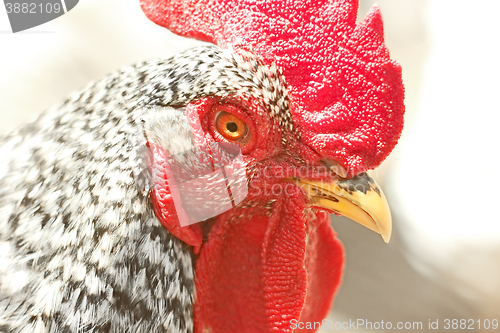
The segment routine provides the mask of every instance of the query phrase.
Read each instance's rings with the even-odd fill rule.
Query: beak
[[[365,173],[362,173],[348,180],[342,179],[331,182],[315,181],[294,178],[297,184],[305,190],[310,200],[310,205],[325,208],[339,214],[347,217],[380,234],[385,242],[388,243],[391,236],[392,224],[390,210],[384,194],[374,180]]]

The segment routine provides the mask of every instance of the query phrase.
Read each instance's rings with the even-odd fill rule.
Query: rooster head
[[[360,23],[356,24],[357,0],[238,0],[141,0],[142,9],[152,21],[178,34],[217,44],[221,51],[213,53],[205,52],[195,66],[206,80],[197,82],[197,93],[186,94],[186,104],[182,106],[197,142],[209,146],[215,143],[233,143],[241,149],[248,190],[247,194],[231,208],[198,224],[182,227],[179,222],[181,212],[173,207],[166,162],[168,155],[158,143],[151,142],[152,161],[160,186],[152,190],[152,201],[159,220],[176,236],[193,246],[197,257],[195,264],[196,299],[194,309],[195,332],[297,332],[292,323],[321,321],[327,314],[341,280],[344,258],[342,247],[329,223],[329,213],[344,215],[381,234],[385,242],[390,239],[391,217],[384,195],[365,171],[377,167],[396,145],[403,127],[404,95],[400,66],[390,58],[384,43],[382,18],[378,7],[374,7]]]

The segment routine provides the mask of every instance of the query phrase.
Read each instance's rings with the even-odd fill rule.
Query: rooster
[[[377,6],[356,26],[357,0],[318,1],[165,1],[141,0],[142,9],[152,21],[176,33],[217,44],[189,50],[174,57],[141,63],[121,70],[91,84],[40,116],[38,120],[1,139],[0,175],[0,332],[300,332],[308,329],[308,323],[321,321],[327,314],[341,280],[344,262],[343,249],[329,223],[329,213],[342,214],[377,232],[388,242],[391,231],[390,213],[382,191],[365,172],[378,166],[396,145],[403,126],[404,96],[400,66],[390,58],[384,45],[382,19]],[[230,209],[215,207],[216,214],[196,223],[182,223],[198,210],[177,205],[179,179],[172,177],[177,167],[195,174],[200,169],[215,169],[217,147],[235,147],[242,172],[236,182],[223,183],[230,199]],[[226,165],[229,148],[220,157]],[[199,196],[210,190],[198,187]],[[237,201],[238,192],[233,189],[245,190]]]

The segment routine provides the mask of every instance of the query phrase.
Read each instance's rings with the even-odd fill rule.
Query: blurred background
[[[429,321],[439,323],[439,331],[445,331],[445,319],[465,319],[477,331],[494,331],[484,328],[485,320],[500,319],[500,220],[496,205],[500,205],[500,182],[495,173],[500,157],[500,105],[498,101],[500,94],[500,1],[492,0],[463,1],[425,0],[379,0],[385,23],[386,42],[393,58],[402,64],[406,92],[406,125],[400,142],[392,154],[373,175],[384,189],[392,209],[394,229],[392,241],[387,245],[374,233],[343,218],[332,218],[333,225],[346,249],[347,262],[343,285],[338,293],[330,319],[340,323],[361,320],[372,322],[391,322],[394,328],[398,322],[422,322],[422,331],[428,331]],[[138,0],[81,0],[74,9],[56,20],[20,33],[12,34],[4,7],[0,5],[0,135],[6,134],[89,82],[123,66],[158,57],[166,57],[202,43],[178,37],[148,21],[142,13]],[[363,17],[373,4],[374,0],[361,0],[359,18]],[[372,331],[360,325],[357,331]]]

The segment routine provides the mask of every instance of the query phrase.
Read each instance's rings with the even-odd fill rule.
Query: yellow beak
[[[380,234],[385,242],[388,243],[391,236],[392,224],[390,210],[384,194],[374,180],[365,173],[363,173],[347,180],[342,179],[329,183],[295,178],[296,183],[305,190],[310,200],[310,205],[325,208],[347,217]]]

